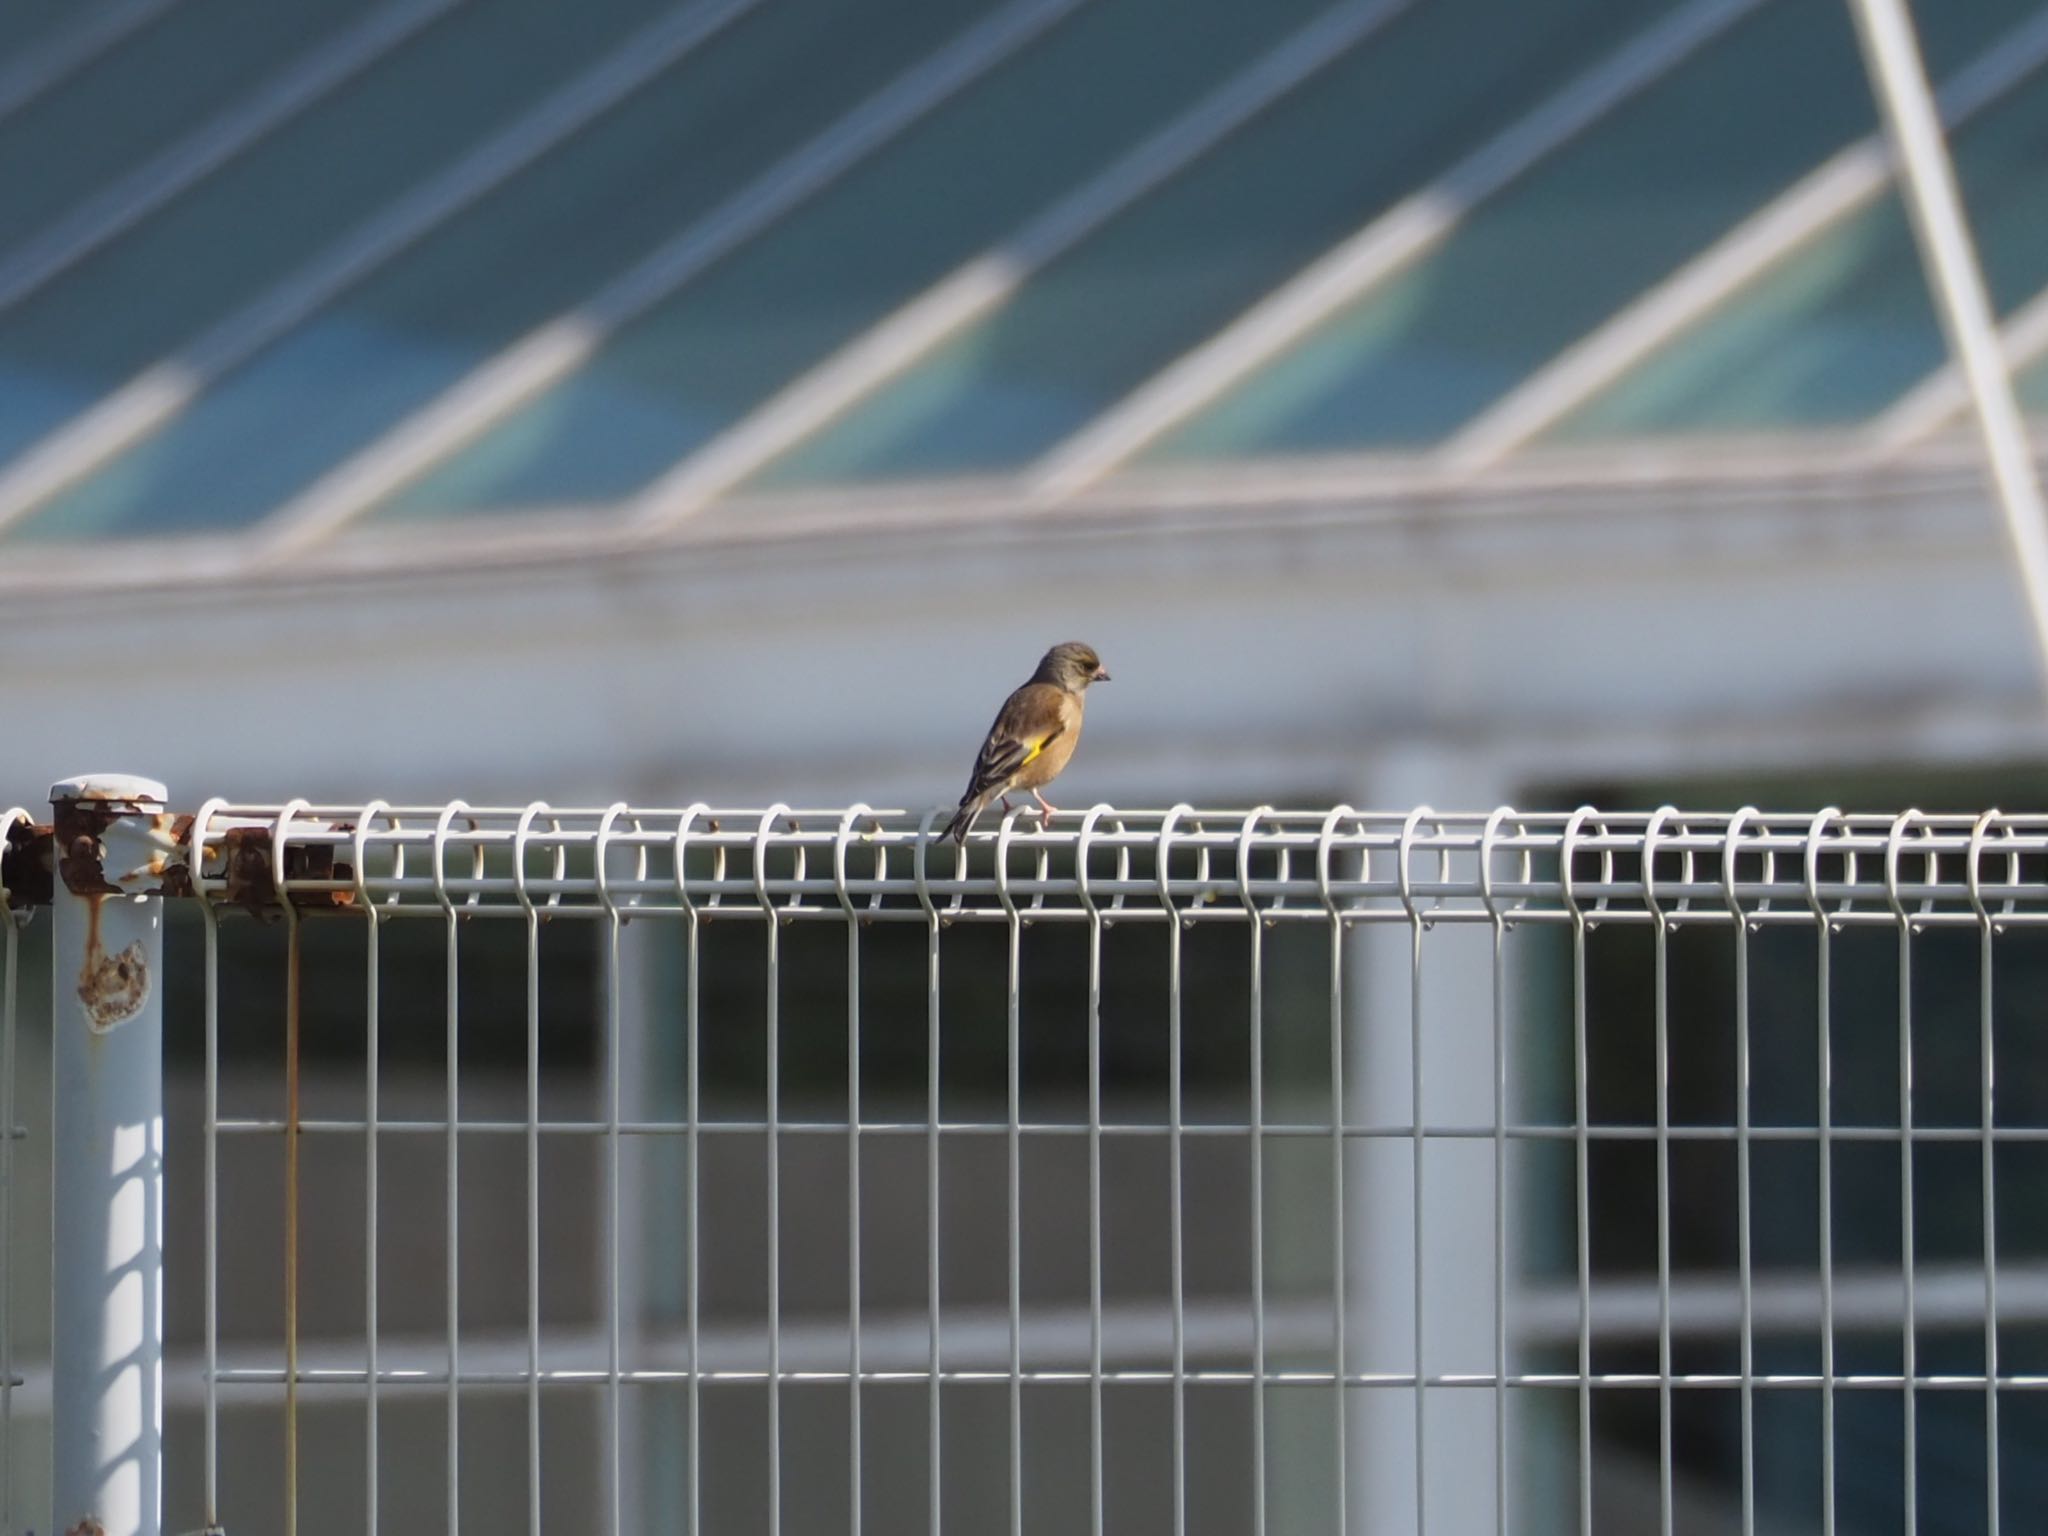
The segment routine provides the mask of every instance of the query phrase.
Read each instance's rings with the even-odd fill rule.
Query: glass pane
[[[116,6],[107,0],[9,0],[4,9],[0,9],[0,62],[10,66],[23,50],[50,45],[71,32],[87,27],[94,21],[115,11]]]
[[[750,11],[664,73],[224,380],[167,429],[53,502],[18,530],[22,537],[73,537],[96,532],[246,525],[522,334],[582,299],[657,242],[741,188],[975,16],[953,0],[849,8],[829,0],[775,0]],[[548,0],[519,0],[517,29],[491,47],[449,48],[422,62],[409,95],[423,104],[478,88],[468,75],[586,63],[595,43],[572,45],[565,31],[592,30],[584,9]],[[416,134],[396,131],[387,114],[349,122],[352,134],[382,147],[388,196],[410,182],[390,177],[391,162],[417,163]],[[224,200],[190,225],[190,239],[218,241],[242,210]],[[275,166],[277,178],[304,180],[333,156],[310,147]],[[491,0],[480,15],[512,15],[506,0]],[[527,108],[540,93],[529,84],[511,102]],[[503,61],[487,73],[472,68],[482,55]],[[623,25],[600,40],[615,47]]]
[[[798,374],[1073,186],[1322,7],[1311,1],[1096,0],[929,118],[811,204],[658,309],[602,351],[594,364],[526,408],[384,509],[388,516],[446,515],[472,509],[602,501],[633,491]]]
[[[67,211],[177,138],[245,98],[370,8],[364,0],[182,0],[0,125],[0,208],[6,209],[6,229],[17,236]]]
[[[664,0],[611,0],[570,9],[548,0],[493,0],[459,8],[121,238],[97,252],[0,321],[0,452],[16,451],[126,379],[247,304],[401,195],[472,149],[664,8]],[[125,470],[116,479],[132,493],[148,483]]]
[[[1894,194],[1801,249],[1695,328],[1624,376],[1556,429],[1560,439],[1697,429],[1739,430],[1858,421],[1883,408],[1942,363],[1946,351],[1903,205]],[[2048,163],[2048,78],[2039,77],[1962,128],[1951,144],[1994,303],[2007,311],[2048,284]]]
[[[1851,139],[1876,125],[1847,11],[1837,0],[1779,0],[1747,18],[1506,191],[1474,210],[1445,244],[1421,264],[1364,297],[1156,446],[1158,460],[1421,444],[1441,438]],[[1953,68],[2009,24],[2018,8],[2007,0],[1979,0],[1923,15],[1927,53],[1937,73]]]
[[[1338,240],[1478,146],[1585,67],[1584,62],[1657,14],[1638,0],[1550,0],[1549,4],[1503,7],[1491,0],[1438,0],[1415,7],[1235,134],[1197,164],[1040,273],[1005,308],[971,328],[761,475],[764,484],[976,470],[1018,464],[1043,452]],[[1330,154],[1332,145],[1376,145],[1370,154]],[[1471,39],[1483,28],[1488,46],[1475,52]]]

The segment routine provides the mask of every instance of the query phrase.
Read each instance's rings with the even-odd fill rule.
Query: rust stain
[[[12,907],[46,906],[53,900],[56,863],[53,828],[47,825],[16,822],[8,828],[4,843],[0,843],[0,888],[4,888],[8,902]]]
[[[149,979],[143,946],[138,940],[112,956],[106,953],[100,934],[104,896],[96,893],[88,898],[88,928],[85,954],[76,992],[86,1011],[89,1027],[96,1033],[106,1033],[135,1016],[140,1011],[149,991]]]
[[[105,1527],[100,1521],[88,1514],[67,1529],[65,1536],[105,1536]]]

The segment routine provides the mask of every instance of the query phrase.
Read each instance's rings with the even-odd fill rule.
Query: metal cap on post
[[[53,895],[54,1234],[53,1403],[53,1516],[64,1536],[161,1536],[163,1166],[160,884],[174,844],[161,783],[123,775],[86,775],[51,786],[58,877]]]

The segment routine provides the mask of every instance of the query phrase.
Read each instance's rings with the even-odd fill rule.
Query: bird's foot
[[[1041,826],[1049,824],[1050,819],[1057,813],[1055,808],[1040,794],[1035,790],[1032,792],[1040,810]]]

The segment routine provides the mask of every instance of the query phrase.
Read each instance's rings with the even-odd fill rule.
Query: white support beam
[[[1436,181],[1394,205],[1188,353],[1181,356],[1045,454],[1031,470],[1044,495],[1067,497],[1106,475],[1351,303],[1401,272],[1451,235],[1469,212],[1653,83],[1750,12],[1762,0],[1689,0],[1462,160]]]
[[[1960,418],[1971,406],[1970,385],[1952,358],[1927,376],[1869,423],[1865,433],[1870,453],[1880,461],[1892,459]],[[2021,373],[2048,356],[2048,289],[2043,289],[2010,315],[1998,332],[2006,369],[2013,374]]]
[[[857,337],[663,474],[628,504],[627,521],[650,530],[674,525],[751,475],[931,353],[942,342],[1009,300],[1031,277],[1169,179],[1179,175],[1226,138],[1405,11],[1413,0],[1346,0],[1324,12],[992,248],[974,257]]]
[[[259,531],[254,563],[265,565],[317,542],[473,440],[531,399],[583,366],[613,334],[786,216],[1086,0],[1014,0],[922,60],[793,151],[751,183],[690,224],[575,309],[547,321],[482,363],[426,405],[329,471],[278,509]]]
[[[351,287],[585,126],[762,1],[758,0],[691,0],[664,13],[476,148],[390,203],[302,266],[208,329],[175,356],[158,362],[0,466],[0,529],[13,523],[175,419],[212,383],[246,362]]]
[[[1890,184],[1894,163],[1884,136],[1873,133],[1838,152],[1697,256],[1567,348],[1451,436],[1439,452],[1445,468],[1458,476],[1479,473],[1549,429],[1816,237],[1871,203]],[[1942,123],[1950,130],[1963,124],[2037,72],[2048,59],[2048,10],[2010,31],[1947,83],[1938,101]]]
[[[1929,283],[1956,361],[1969,382],[1984,443],[1988,473],[2000,505],[2031,622],[2041,680],[2048,685],[2048,514],[2010,377],[2005,368],[1993,313],[1905,0],[1851,0],[1858,35],[1873,84],[1902,162],[1906,192]]]

